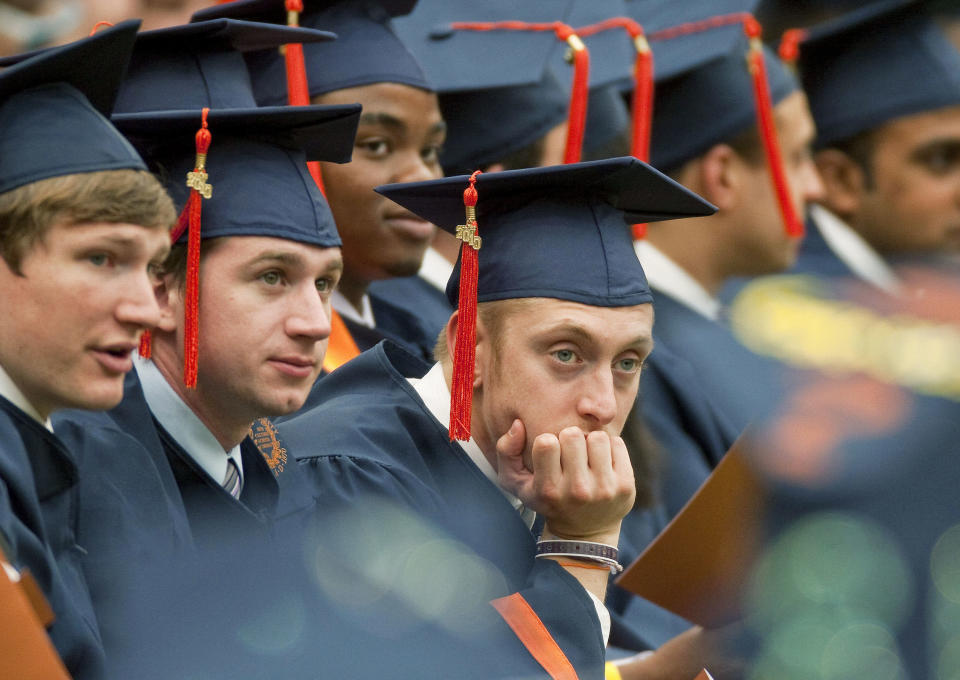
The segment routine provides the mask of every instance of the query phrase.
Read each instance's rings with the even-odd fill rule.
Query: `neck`
[[[359,311],[362,309],[362,302],[369,286],[369,282],[365,280],[359,280],[349,276],[346,269],[337,287],[340,292],[355,309]]]
[[[707,291],[712,296],[718,295],[727,277],[719,257],[718,243],[703,229],[701,224],[697,224],[690,220],[674,220],[669,223],[669,227],[650,224],[647,237],[651,243],[679,266]],[[713,220],[702,220],[708,226],[714,226]]]
[[[452,235],[443,230],[438,229],[431,244],[433,248],[452,264],[455,264],[458,258],[461,242]]]
[[[218,408],[215,395],[209,395],[204,391],[200,379],[195,389],[188,388],[184,385],[182,360],[176,348],[176,336],[154,332],[153,336],[152,361],[179,398],[188,406],[213,435],[226,452],[237,446],[246,437],[253,419],[239,419],[231,408]]]

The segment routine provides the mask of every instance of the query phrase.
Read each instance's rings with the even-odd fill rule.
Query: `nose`
[[[587,421],[591,426],[602,427],[610,424],[617,416],[617,401],[612,370],[608,367],[604,367],[591,374],[588,381],[585,385],[578,403],[578,415]]]
[[[141,329],[150,329],[156,326],[160,320],[160,310],[157,298],[154,278],[145,271],[133,274],[132,280],[122,287],[121,296],[115,308],[115,316],[118,321],[123,324],[133,325]]]
[[[815,164],[810,160],[805,164],[803,180],[803,197],[806,202],[815,202],[823,199],[826,193],[825,186]]]
[[[442,172],[437,164],[429,162],[422,155],[419,150],[411,150],[401,170],[397,173],[396,182],[409,182],[433,180],[442,177]]]
[[[285,330],[289,337],[304,338],[318,342],[329,337],[331,330],[329,304],[322,299],[312,282],[304,285],[302,294],[291,297],[291,308],[286,318]]]

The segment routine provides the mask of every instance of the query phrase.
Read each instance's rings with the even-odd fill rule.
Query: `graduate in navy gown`
[[[432,85],[418,63],[393,32],[391,18],[409,13],[416,0],[370,2],[366,0],[350,0],[334,2],[307,2],[298,24],[337,33],[336,42],[303,46],[308,94],[314,104],[360,103],[363,108],[351,163],[321,162],[324,190],[343,240],[344,274],[332,300],[337,315],[324,368],[331,371],[344,359],[388,337],[429,359],[437,333],[405,308],[369,292],[371,282],[416,274],[435,228],[373,193],[377,184],[440,178],[439,152],[445,139],[445,129]],[[289,102],[284,57],[273,49],[254,53],[248,59],[258,104],[276,106]],[[286,24],[288,16],[284,0],[242,0],[199,10],[193,21],[224,17]]]
[[[940,19],[956,22],[956,11],[941,18],[936,3],[908,0],[879,2],[806,29],[798,45],[797,67],[817,128],[815,159],[827,190],[821,204],[811,209],[808,234],[792,272],[820,277],[855,276],[888,293],[897,294],[901,283],[895,267],[906,261],[957,251],[959,214],[956,205],[958,166],[953,150],[960,141],[956,131],[960,117],[960,55]]]
[[[51,429],[50,413],[68,407],[99,409],[114,407],[122,397],[123,381],[141,332],[159,322],[160,312],[152,291],[152,271],[168,251],[167,228],[175,215],[170,200],[133,148],[105,118],[113,103],[140,22],[128,22],[84,40],[28,57],[0,73],[0,222],[3,226],[0,280],[5,310],[0,340],[0,540],[7,563],[17,570],[29,570],[54,612],[49,636],[72,678],[105,678],[104,654],[81,563],[86,543],[78,532],[77,458]],[[5,649],[7,655],[25,651]]]
[[[604,655],[598,617],[608,616],[599,603],[605,591],[609,549],[598,544],[617,544],[620,517],[631,506],[633,494],[622,491],[626,450],[618,435],[635,396],[640,365],[650,349],[650,291],[631,247],[625,218],[659,219],[684,214],[708,214],[713,208],[635,159],[624,159],[479,175],[476,179],[478,232],[462,214],[467,177],[379,188],[385,195],[480,247],[476,338],[458,335],[470,313],[468,304],[451,317],[440,349],[440,362],[430,366],[385,343],[323,380],[314,395],[317,405],[280,426],[280,433],[312,479],[321,508],[349,505],[370,494],[392,497],[447,527],[458,538],[499,567],[535,610],[579,672],[595,674]],[[459,264],[447,287],[451,303],[470,299],[470,286]],[[548,576],[567,596],[541,597],[545,584],[531,586],[530,578]],[[476,347],[476,358],[462,374],[456,346]],[[545,520],[539,543],[530,529],[534,511]],[[556,551],[570,554],[545,562],[535,555]],[[457,404],[465,397],[473,401],[467,417]],[[584,475],[580,491],[571,491],[572,476]],[[553,539],[572,539],[562,550]],[[581,468],[589,457],[592,473]]]

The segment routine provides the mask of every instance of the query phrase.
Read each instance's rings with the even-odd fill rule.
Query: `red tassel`
[[[800,45],[806,38],[807,34],[807,30],[794,28],[786,30],[782,35],[778,53],[781,59],[788,64],[794,65],[799,56]]]
[[[138,352],[141,357],[148,359],[152,356],[152,342],[150,330],[145,330],[141,335]]]
[[[785,174],[774,121],[772,104],[760,37],[762,32],[760,25],[753,17],[748,17],[743,24],[750,42],[749,65],[755,97],[759,130],[765,149],[773,183],[787,236],[798,238],[804,236],[804,223],[798,217],[791,198],[790,191]]]
[[[466,215],[466,224],[457,226],[457,238],[463,241],[461,247],[458,316],[458,323],[453,362],[449,435],[451,440],[469,441],[471,434],[472,402],[476,344],[478,253],[482,241],[477,232],[478,227],[475,208],[478,198],[475,183],[480,171],[476,171],[470,176],[468,188],[463,192]]]
[[[199,269],[200,255],[202,198],[210,198],[213,189],[207,182],[207,174],[205,169],[206,157],[212,138],[207,125],[208,108],[203,108],[202,113],[202,126],[195,136],[196,150],[196,161],[194,170],[187,174],[187,186],[191,187],[190,195],[178,221],[177,227],[172,235],[172,241],[178,240],[184,229],[188,229],[187,261],[184,316],[184,385],[190,388],[196,388],[198,359],[199,287]]]
[[[99,28],[104,27],[113,27],[115,24],[109,21],[103,20],[95,23],[87,37],[93,36],[97,32]]]
[[[302,44],[295,43],[284,45],[284,52],[288,94],[288,104],[292,106],[305,106],[310,105],[309,89]],[[303,0],[285,0],[285,7],[287,11],[287,26],[295,27],[299,26],[299,15],[303,10]],[[325,195],[320,168],[319,161],[307,161],[307,168],[321,192]]]
[[[641,34],[633,37],[637,53],[634,68],[634,90],[632,100],[632,119],[631,154],[644,162],[649,162],[654,99],[653,54],[645,37]],[[647,228],[646,222],[632,225],[633,239],[638,240],[646,238]]]

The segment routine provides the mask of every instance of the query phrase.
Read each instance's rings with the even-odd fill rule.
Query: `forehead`
[[[58,222],[51,226],[42,239],[46,245],[54,245],[59,242],[71,243],[93,241],[109,243],[119,246],[153,251],[158,250],[167,250],[169,246],[169,233],[166,227],[160,224],[148,226],[126,223],[99,222],[81,223]]]
[[[875,131],[873,138],[876,145],[892,143],[921,143],[939,138],[949,139],[960,139],[960,106],[951,106],[901,117],[890,121],[881,126]]]
[[[507,317],[501,325],[510,334],[519,334],[528,336],[575,335],[599,342],[608,340],[612,344],[651,344],[654,313],[652,304],[644,304],[628,307],[601,307],[551,298],[527,298],[520,304],[508,308]]]
[[[387,114],[409,125],[416,121],[423,121],[432,124],[438,122],[441,117],[436,94],[404,84],[384,82],[343,89],[326,93],[314,98],[313,103],[323,105],[332,105],[358,103],[362,104],[361,124],[370,119],[364,114]]]
[[[229,236],[205,241],[201,247],[202,255],[206,250],[205,266],[224,267],[243,266],[257,261],[270,259],[283,261],[310,269],[323,270],[343,265],[340,250],[336,247],[322,247],[281,238],[257,236]]]

